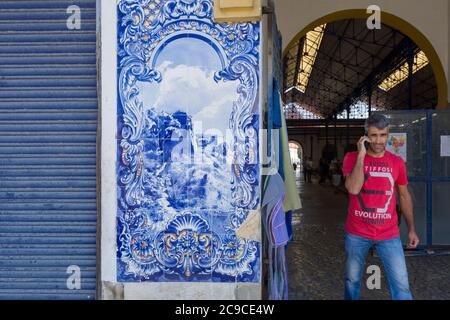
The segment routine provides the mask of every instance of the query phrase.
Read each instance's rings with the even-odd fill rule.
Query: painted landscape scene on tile
[[[252,210],[259,210],[260,195],[259,146],[259,23],[213,23],[213,0],[123,0],[118,3],[118,125],[117,184],[118,198],[117,227],[117,279],[122,282],[139,282],[143,281],[260,282],[260,240],[238,237],[236,232]]]

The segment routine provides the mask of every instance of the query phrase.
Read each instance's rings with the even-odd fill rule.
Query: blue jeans
[[[346,264],[345,289],[345,300],[358,300],[360,296],[360,291],[362,275],[369,248],[374,246],[383,263],[387,278],[392,300],[413,300],[409,287],[408,277],[403,248],[401,242],[400,237],[393,238],[388,240],[380,241],[375,241],[351,234],[346,233],[345,238]]]

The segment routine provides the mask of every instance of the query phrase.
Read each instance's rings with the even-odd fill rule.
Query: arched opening
[[[294,171],[301,170],[303,163],[304,153],[302,145],[299,142],[291,140],[289,142],[289,147],[291,162],[294,166]]]
[[[433,73],[435,77],[437,92],[437,99],[436,108],[446,108],[449,106],[448,101],[448,90],[447,81],[442,63],[435,49],[428,39],[413,25],[401,18],[388,12],[382,11],[381,14],[381,20],[383,24],[399,31],[413,41],[425,54],[429,61]],[[315,20],[302,29],[289,43],[286,47],[283,53],[284,59],[295,44],[299,42],[309,31],[313,30],[319,26],[341,20],[352,19],[366,19],[370,16],[365,9],[353,9],[349,10],[344,10],[335,12],[322,17]]]
[[[434,110],[448,107],[448,89],[446,77],[440,58],[428,39],[415,27],[401,18],[385,12],[381,12],[382,30],[370,31],[365,24],[369,14],[364,9],[339,11],[316,19],[298,33],[286,47],[283,53],[284,82],[283,99],[289,139],[303,141],[307,156],[311,155],[313,176],[312,183],[296,179],[303,206],[299,213],[294,213],[293,218],[298,224],[294,229],[302,230],[293,236],[302,250],[287,252],[288,270],[303,270],[301,275],[295,271],[290,275],[301,283],[314,276],[318,269],[324,275],[330,275],[325,282],[306,288],[302,283],[300,291],[293,288],[293,295],[301,299],[306,299],[323,297],[341,299],[343,295],[326,292],[322,289],[326,284],[344,280],[334,272],[343,262],[337,254],[343,251],[344,227],[348,214],[348,194],[341,175],[344,156],[347,152],[356,150],[356,142],[364,134],[364,121],[372,112],[385,111],[389,114],[402,113],[405,117],[392,118],[393,132],[409,138],[407,166],[419,170],[419,160],[423,163],[434,160],[416,159],[418,155],[427,154],[424,146],[436,136],[427,136],[426,131],[431,132],[431,125],[425,131],[425,123],[436,121],[431,118],[446,110]],[[416,230],[423,244],[429,244],[428,215],[426,188],[433,186],[435,194],[449,186],[439,186],[411,179],[408,187],[415,204]],[[315,57],[303,47],[315,45],[307,41],[318,43]],[[377,262],[373,251],[368,257],[368,264]],[[310,60],[311,68],[303,67],[301,58]],[[309,82],[301,83],[300,73],[307,74]],[[380,297],[387,298],[390,290],[384,290]],[[434,233],[440,235],[449,234],[435,228]],[[310,41],[306,38],[309,32],[315,33]],[[441,211],[441,221],[446,221],[443,217],[447,211]],[[402,72],[406,63],[407,69],[405,78]],[[408,241],[401,233],[402,243]],[[375,218],[368,223],[379,223]],[[371,296],[366,290],[363,295]],[[435,146],[441,142],[436,140]],[[416,178],[418,174],[410,176]]]

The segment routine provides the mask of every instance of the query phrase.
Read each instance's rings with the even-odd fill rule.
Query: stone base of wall
[[[181,283],[176,282],[170,283],[122,283],[102,282],[101,294],[102,294],[101,300],[195,300],[261,300],[261,288],[260,284],[250,283]]]

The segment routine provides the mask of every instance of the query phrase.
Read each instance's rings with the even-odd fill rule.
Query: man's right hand
[[[362,136],[359,140],[357,144],[358,152],[359,155],[361,156],[365,156],[367,152],[367,150],[364,144],[365,140],[366,141],[370,143],[371,142],[369,138],[366,136]]]
[[[362,136],[357,143],[358,153],[357,159],[355,164],[351,172],[345,180],[345,186],[348,192],[353,195],[358,195],[360,192],[364,183],[364,162],[367,151],[364,145],[365,141],[371,142],[367,136]]]

